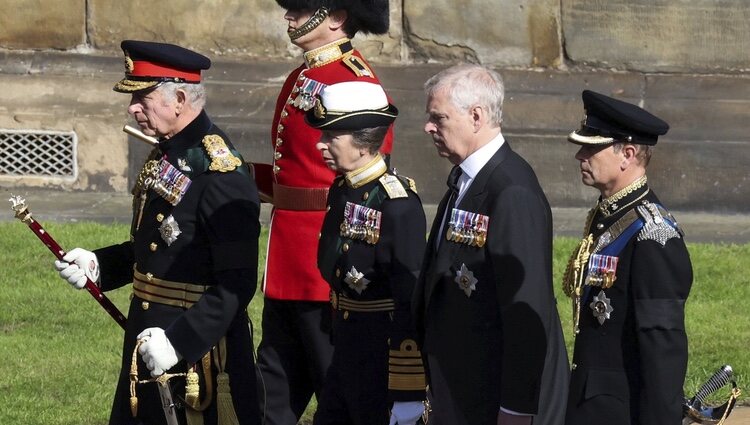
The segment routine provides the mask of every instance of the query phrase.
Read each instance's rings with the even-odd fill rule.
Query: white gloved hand
[[[100,273],[99,264],[96,256],[93,252],[85,250],[81,248],[75,248],[63,256],[63,261],[55,260],[55,266],[60,276],[76,289],[80,289],[84,287],[88,278],[93,282],[98,284],[100,277]]]
[[[416,423],[422,415],[425,407],[421,401],[413,401],[403,402],[395,401],[391,411],[391,415],[389,425],[415,425]]]
[[[145,364],[151,372],[152,377],[156,377],[160,376],[177,364],[181,357],[175,350],[167,337],[163,329],[156,327],[144,329],[136,338],[143,341],[138,350],[142,357]]]

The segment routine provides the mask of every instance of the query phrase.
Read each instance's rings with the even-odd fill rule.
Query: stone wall
[[[649,174],[662,198],[673,208],[750,212],[750,172],[747,167],[750,138],[750,4],[742,0],[459,0],[391,0],[391,27],[387,36],[358,36],[354,43],[371,61],[400,110],[393,162],[403,173],[417,178],[424,202],[437,202],[450,164],[437,158],[431,144],[421,130],[425,114],[421,83],[445,66],[461,61],[480,62],[497,68],[505,77],[508,92],[503,129],[514,148],[524,154],[536,169],[553,206],[587,206],[596,195],[579,182],[573,146],[565,143],[565,135],[577,126],[582,116],[580,90],[591,88],[641,105],[667,120],[673,128],[659,143]],[[252,160],[270,161],[269,125],[276,96],[286,74],[299,63],[299,51],[288,42],[282,10],[274,0],[228,0],[167,2],[87,0],[7,0],[0,16],[0,129],[74,130],[78,135],[78,176],[75,181],[0,177],[0,186],[41,187],[91,191],[127,191],[148,148],[128,139],[119,129],[127,122],[127,96],[113,93],[110,86],[123,75],[119,41],[129,38],[179,43],[207,54],[215,62],[207,77],[210,114],[225,128],[243,153]]]

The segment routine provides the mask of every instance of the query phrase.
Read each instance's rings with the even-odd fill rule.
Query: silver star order
[[[364,274],[360,272],[353,266],[352,266],[351,270],[347,272],[344,280],[348,285],[348,286],[359,294],[366,289],[370,281],[368,279],[364,278]]]
[[[601,290],[598,295],[594,296],[593,300],[589,306],[592,310],[594,314],[601,326],[605,320],[610,319],[611,315],[610,314],[614,310],[610,303],[610,299],[606,297],[606,294]]]
[[[181,231],[178,224],[172,215],[169,215],[162,223],[159,228],[160,233],[163,239],[169,247],[173,243],[182,232]]]
[[[462,265],[456,276],[454,280],[458,285],[461,290],[465,293],[467,297],[471,296],[473,291],[476,290],[476,283],[479,281],[474,276],[473,272],[468,269],[465,264],[462,263]]]

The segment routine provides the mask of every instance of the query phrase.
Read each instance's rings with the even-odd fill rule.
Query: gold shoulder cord
[[[563,290],[566,295],[572,299],[572,309],[575,335],[580,331],[578,327],[580,316],[581,299],[583,283],[583,271],[591,254],[593,246],[593,234],[587,233],[592,223],[597,208],[595,207],[589,211],[586,221],[584,231],[584,236],[572,254],[567,265],[563,280]]]

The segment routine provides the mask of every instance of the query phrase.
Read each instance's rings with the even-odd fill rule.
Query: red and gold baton
[[[27,225],[32,231],[57,258],[59,260],[63,260],[63,257],[66,253],[45,229],[36,221],[32,218],[31,214],[26,205],[24,198],[11,195],[10,201],[12,205],[12,209],[15,213],[15,217]],[[87,281],[85,287],[94,298],[121,327],[125,330],[126,318],[117,308],[102,292],[98,286],[87,277]]]

